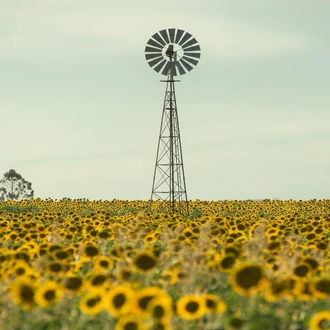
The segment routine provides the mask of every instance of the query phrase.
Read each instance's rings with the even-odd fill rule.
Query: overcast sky
[[[201,60],[193,71],[181,77],[176,89],[188,198],[210,200],[233,199],[261,199],[266,198],[295,199],[330,198],[330,0],[209,0],[199,1],[177,0],[157,1],[153,0],[129,1],[99,0],[0,0],[0,117],[1,125],[0,154],[0,175],[13,168],[32,184],[37,198],[145,199],[150,197],[165,87],[159,80],[164,78],[150,68],[144,57],[145,44],[154,33],[165,28],[178,28],[188,31],[199,41],[202,51]]]

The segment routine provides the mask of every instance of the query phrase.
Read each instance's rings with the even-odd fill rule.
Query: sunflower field
[[[330,200],[293,201],[271,200],[189,201],[190,215],[168,214],[164,202],[135,201],[114,200],[108,201],[94,201],[64,198],[60,200],[40,199],[0,202],[0,330],[98,330],[149,330],[190,329],[219,330],[223,329],[276,330],[330,329]]]

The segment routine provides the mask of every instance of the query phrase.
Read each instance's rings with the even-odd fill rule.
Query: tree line
[[[15,200],[33,198],[34,194],[34,190],[32,190],[32,184],[26,180],[18,173],[14,169],[10,169],[8,172],[4,173],[3,179],[0,180],[0,201],[11,200]]]

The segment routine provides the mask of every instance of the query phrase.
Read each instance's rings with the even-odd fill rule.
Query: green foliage
[[[196,208],[190,213],[190,216],[193,218],[198,218],[202,217],[203,213],[200,209]]]
[[[11,200],[15,200],[33,198],[34,192],[32,189],[32,184],[24,179],[22,176],[13,169],[10,169],[8,172],[4,173],[4,176],[2,180],[0,180],[0,201]]]
[[[4,206],[0,206],[0,210],[4,211],[5,212],[17,214],[26,213],[30,212],[33,213],[37,213],[38,211],[38,210],[37,206],[29,206],[23,207],[16,205],[6,205]]]

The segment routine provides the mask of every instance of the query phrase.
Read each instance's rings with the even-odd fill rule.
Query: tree
[[[0,200],[4,201],[5,200],[15,200],[29,198],[33,198],[34,192],[31,186],[32,184],[24,179],[24,178],[13,169],[11,169],[5,173],[3,178],[0,182]]]

